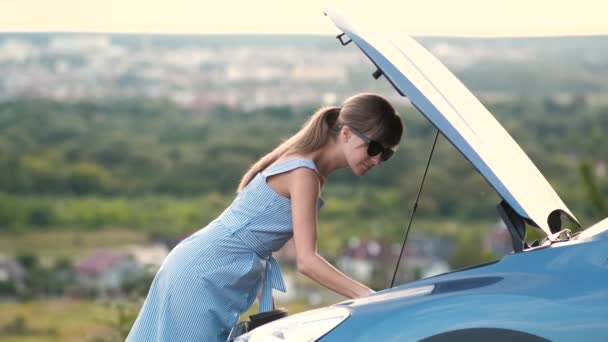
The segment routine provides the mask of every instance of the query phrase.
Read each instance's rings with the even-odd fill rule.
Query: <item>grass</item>
[[[6,303],[0,303],[0,340],[5,342],[18,341],[35,341],[39,342],[54,341],[92,341],[100,338],[113,341],[118,336],[113,323],[109,318],[117,316],[117,308],[92,301],[74,300],[38,300],[38,301]],[[7,326],[14,325],[17,320],[22,320],[22,329],[17,333],[8,333]]]
[[[87,300],[52,299],[54,300],[40,300],[25,302],[16,302],[0,303],[0,340],[4,342],[40,342],[63,341],[67,342],[78,341],[96,342],[100,341],[107,342],[122,341],[119,329],[130,329],[131,323],[119,323],[119,305]],[[284,305],[277,303],[278,307],[285,307],[290,315],[313,308],[308,304],[301,301]],[[9,327],[14,325],[17,320],[23,321],[19,333],[8,333]],[[240,320],[249,320],[248,316],[258,312],[255,304],[241,316]],[[130,304],[122,304],[128,306],[128,310],[135,314],[139,311],[139,306]]]

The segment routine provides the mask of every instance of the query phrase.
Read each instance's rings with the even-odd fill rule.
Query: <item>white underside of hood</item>
[[[344,40],[351,39],[364,54],[378,67],[399,93],[407,97],[422,113],[472,164],[511,207],[520,215],[540,227],[548,235],[552,234],[549,224],[550,215],[565,215],[575,222],[575,218],[544,177],[520,147],[487,109],[444,65],[422,46],[410,37],[383,31],[377,27],[366,27],[364,23],[354,22],[344,9],[329,8],[324,12],[345,35]]]

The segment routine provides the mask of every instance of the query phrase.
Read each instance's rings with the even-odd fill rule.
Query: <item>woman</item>
[[[323,286],[349,298],[370,295],[373,290],[339,272],[316,252],[317,210],[324,204],[319,195],[329,174],[337,169],[349,167],[358,176],[364,175],[368,170],[391,157],[401,138],[403,128],[399,117],[392,106],[382,97],[372,94],[358,94],[347,99],[341,107],[329,107],[320,109],[307,121],[301,130],[254,164],[242,178],[236,199],[221,215],[207,226],[186,239],[173,249],[155,276],[148,295],[127,339],[131,341],[224,341],[241,314],[251,306],[257,294],[261,292],[260,313],[273,309],[272,288],[285,291],[279,265],[271,255],[293,237],[296,249],[298,270]]]

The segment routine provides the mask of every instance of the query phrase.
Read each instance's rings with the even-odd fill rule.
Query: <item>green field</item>
[[[112,341],[119,340],[117,325],[118,310],[115,306],[88,301],[58,300],[40,300],[23,303],[0,303],[0,340],[7,342],[14,341],[66,341],[93,341],[97,340]]]
[[[139,309],[139,305],[131,304],[104,303],[98,301],[53,299],[53,300],[40,300],[21,303],[0,303],[0,341],[7,342],[43,342],[58,341],[67,342],[76,341],[107,342],[122,341]],[[303,303],[293,303],[285,306],[291,314],[311,309],[310,305]],[[247,319],[248,315],[257,312],[257,305],[254,306],[242,316],[241,320]],[[121,307],[125,316],[121,320]]]

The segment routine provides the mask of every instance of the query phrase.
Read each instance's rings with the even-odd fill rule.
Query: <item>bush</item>
[[[1,282],[0,283],[0,297],[4,296],[11,297],[17,295],[17,290],[15,284],[11,281],[3,281]]]

